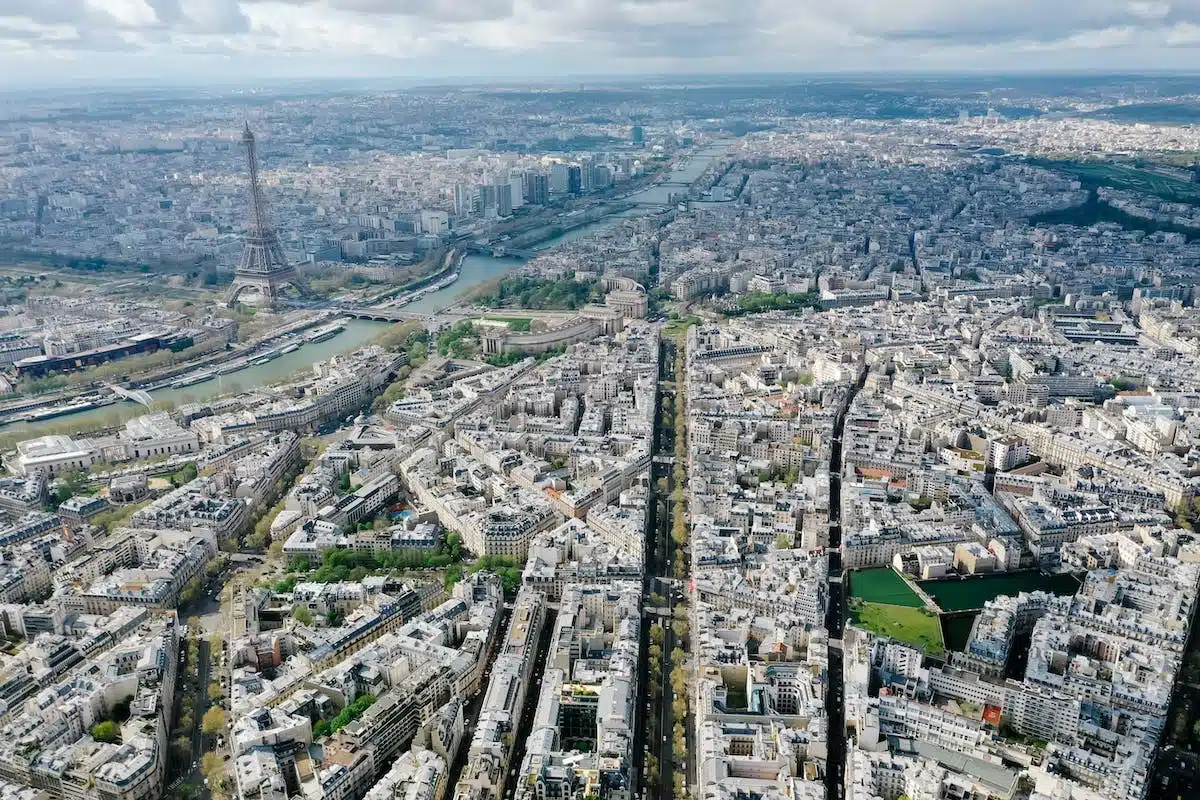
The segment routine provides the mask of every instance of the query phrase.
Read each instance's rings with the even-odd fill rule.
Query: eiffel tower
[[[295,293],[306,297],[308,288],[284,254],[281,244],[269,221],[260,180],[255,138],[247,122],[241,141],[246,150],[249,174],[249,187],[248,218],[244,252],[228,296],[228,304],[233,304],[243,292],[251,291],[259,295],[266,304],[274,304],[284,288],[290,286]]]

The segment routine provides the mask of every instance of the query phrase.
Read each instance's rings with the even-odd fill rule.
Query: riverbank
[[[272,335],[235,351],[223,351],[208,360],[194,362],[135,381],[135,386],[150,387],[153,400],[168,403],[198,402],[256,386],[276,382],[335,353],[356,348],[379,332],[385,323],[349,319],[343,332],[320,343],[303,343],[295,349],[283,352],[296,342],[279,338],[288,331],[274,331]],[[651,185],[620,198],[620,204],[595,219],[585,220],[534,242],[532,250],[547,250],[589,235],[628,217],[654,213],[674,194],[678,194],[680,183],[692,184],[718,159],[728,152],[728,142],[717,142],[700,150]],[[401,306],[407,311],[432,314],[452,306],[475,286],[497,278],[527,262],[525,258],[510,256],[502,257],[468,254],[454,247],[446,255],[437,273],[418,279],[429,284],[415,290],[424,293]],[[0,435],[20,430],[34,437],[47,428],[76,426],[81,431],[101,424],[118,425],[127,419],[147,412],[144,407],[128,401],[114,401],[102,406],[66,413],[38,422],[14,421],[0,427]],[[232,374],[221,374],[218,368],[244,358],[246,365]],[[79,393],[45,397],[42,405],[87,396]],[[307,321],[307,328],[333,319],[337,312]],[[204,376],[206,370],[214,373],[212,378]]]
[[[584,237],[615,224],[622,219],[654,213],[668,205],[673,197],[679,195],[681,183],[690,185],[700,178],[708,168],[721,158],[725,157],[733,140],[722,140],[705,147],[650,185],[614,199],[620,207],[598,218],[573,226],[523,248],[506,242],[512,248],[545,251]],[[528,261],[524,257],[509,255],[495,257],[475,253],[466,255],[461,264],[459,278],[451,285],[432,292],[403,306],[405,310],[423,313],[433,313],[451,307],[478,284],[497,279]]]
[[[313,362],[325,360],[334,355],[363,346],[387,327],[387,323],[350,319],[344,321],[343,330],[323,341],[308,343],[296,350],[228,375],[217,375],[212,379],[188,386],[162,388],[151,392],[153,402],[167,406],[203,401],[280,381],[300,370],[311,369]],[[136,416],[148,413],[147,408],[131,401],[118,401],[96,408],[82,410],[35,422],[17,421],[0,427],[0,437],[18,432],[30,438],[50,432],[63,433],[90,431],[100,427],[115,427]]]
[[[395,298],[407,292],[415,293],[433,286],[455,272],[466,253],[462,248],[452,247],[441,258],[441,263],[435,271],[407,283],[401,286],[392,288],[366,299],[365,304],[376,304],[386,300]],[[402,305],[401,302],[394,305]]]

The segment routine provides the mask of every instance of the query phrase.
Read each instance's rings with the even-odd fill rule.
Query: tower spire
[[[271,226],[261,185],[255,137],[247,121],[241,138],[246,152],[248,174],[248,198],[245,246],[240,264],[237,268],[229,299],[232,304],[244,291],[253,289],[268,302],[273,303],[284,287],[290,285],[299,295],[307,294],[307,289],[286,257],[277,235]]]

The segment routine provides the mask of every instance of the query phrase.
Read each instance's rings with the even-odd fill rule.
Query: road
[[[843,800],[845,792],[845,756],[846,752],[843,665],[843,652],[840,646],[845,619],[844,585],[840,551],[842,533],[841,524],[842,440],[847,412],[865,380],[865,370],[848,394],[835,420],[829,470],[830,490],[829,494],[828,601],[826,624],[830,639],[828,681],[826,700],[826,710],[829,718],[826,781],[828,800]]]
[[[497,631],[497,637],[487,656],[487,662],[481,677],[479,690],[464,703],[463,715],[464,721],[464,730],[462,743],[450,768],[446,785],[448,793],[452,793],[467,762],[471,742],[478,720],[494,661],[501,649],[500,645],[507,630],[511,616],[511,609],[507,605],[503,608]]]
[[[646,613],[642,645],[642,662],[640,666],[638,705],[646,714],[645,724],[638,726],[634,744],[635,787],[642,783],[639,793],[648,789],[642,782],[642,769],[647,751],[652,747],[658,758],[659,772],[657,776],[659,800],[671,800],[674,769],[671,736],[673,722],[671,710],[670,657],[675,641],[670,625],[675,588],[670,581],[672,565],[670,558],[670,495],[674,485],[670,464],[654,462],[651,468],[651,491],[646,533],[646,565],[643,589],[643,607],[649,609],[651,594],[659,594],[667,598],[667,614],[664,618],[650,612]],[[653,436],[653,456],[670,455],[674,449],[674,437],[670,426],[665,424],[662,409],[664,397],[674,400],[675,392],[672,381],[674,374],[674,346],[660,344],[659,396]],[[660,668],[660,700],[656,706],[651,702],[649,672],[649,648],[651,627],[662,624],[662,618],[666,620]],[[659,478],[667,482],[665,495],[656,488]],[[665,513],[659,513],[659,500],[664,503]]]
[[[195,703],[194,725],[192,739],[192,753],[193,761],[198,763],[203,751],[203,735],[201,721],[204,713],[208,708],[209,700],[207,691],[211,678],[211,651],[210,644],[207,638],[200,638],[198,645],[198,674],[199,678]]]
[[[508,763],[509,772],[503,779],[503,790],[502,797],[506,800],[511,800],[514,794],[516,776],[521,768],[525,755],[527,739],[532,730],[533,723],[539,701],[541,685],[556,622],[556,613],[548,608],[535,654],[534,669],[529,682],[517,730],[519,734],[514,738],[513,747]],[[469,742],[465,741],[463,749],[469,749]]]

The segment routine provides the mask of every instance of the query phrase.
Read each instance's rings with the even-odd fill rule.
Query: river
[[[209,381],[180,388],[169,388],[151,391],[153,401],[165,401],[179,404],[208,400],[221,394],[234,393],[281,380],[300,370],[311,369],[313,363],[361,346],[385,328],[386,323],[347,319],[344,330],[336,336],[323,342],[305,344],[300,349],[263,364],[221,376]],[[36,422],[17,422],[0,427],[0,436],[16,432],[28,432],[32,435],[69,423],[83,429],[103,424],[114,425],[147,412],[144,407],[130,400],[90,410]]]
[[[666,181],[636,192],[620,201],[639,204],[635,208],[604,217],[541,242],[533,249],[545,250],[583,238],[611,226],[622,219],[649,213],[653,207],[667,205],[671,195],[683,192],[686,184],[694,183],[714,161],[727,153],[732,140],[712,145],[699,151],[682,167],[673,171]],[[432,313],[449,307],[465,292],[477,285],[496,278],[525,262],[524,258],[514,257],[497,258],[478,254],[469,254],[463,259],[459,278],[455,283],[430,293],[415,301],[404,306],[404,310],[425,313]]]
[[[177,389],[164,389],[151,392],[153,400],[182,404],[207,400],[222,394],[239,392],[280,380],[298,371],[311,368],[312,363],[358,347],[381,331],[386,323],[345,319],[346,330],[325,342],[304,345],[298,350],[259,366],[254,366],[202,383]],[[649,213],[655,205],[666,205],[672,193],[682,192],[685,184],[693,183],[713,161],[726,153],[730,142],[715,144],[697,152],[686,165],[674,171],[664,183],[651,186],[629,196],[625,201],[641,204],[637,208],[607,216],[546,240],[536,246],[535,250],[546,250],[587,236],[611,226],[621,219]],[[525,261],[518,257],[499,258],[471,253],[463,259],[458,280],[405,306],[403,310],[430,313],[449,307],[465,292],[481,283],[497,278]],[[32,423],[20,422],[0,426],[0,435],[23,431],[32,436],[69,424],[81,430],[103,424],[115,425],[146,412],[146,408],[129,401]]]

